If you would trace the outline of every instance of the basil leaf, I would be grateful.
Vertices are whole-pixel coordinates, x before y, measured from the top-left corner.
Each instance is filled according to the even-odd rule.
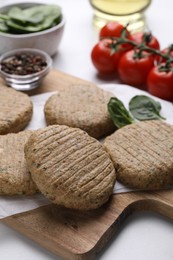
[[[143,95],[137,95],[132,98],[129,103],[129,109],[134,118],[141,121],[147,120],[164,119],[166,119],[160,115],[161,108],[161,104],[153,99],[147,96]]]
[[[112,96],[108,104],[108,111],[110,115],[110,116],[114,123],[117,128],[120,128],[124,126],[129,124],[134,123],[134,122],[133,118],[132,118],[122,102],[117,98]]]

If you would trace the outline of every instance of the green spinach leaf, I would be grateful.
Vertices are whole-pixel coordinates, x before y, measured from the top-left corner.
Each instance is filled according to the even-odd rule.
[[[42,13],[37,12],[35,16],[31,16],[27,15],[27,11],[25,14],[25,10],[20,9],[22,8],[17,7],[13,7],[9,10],[8,15],[13,21],[14,19],[14,22],[23,24],[23,25],[27,23],[30,23],[35,24],[39,23],[43,21],[44,17]]]
[[[108,104],[108,109],[110,116],[114,123],[117,128],[120,128],[124,126],[130,124],[135,122],[127,110],[124,105],[119,99],[115,97],[111,97]]]
[[[148,120],[161,119],[165,119],[160,114],[161,108],[161,104],[150,97],[149,96],[141,95],[137,95],[132,98],[129,103],[129,109],[134,118],[135,118],[140,121]]]
[[[7,14],[0,14],[0,20],[5,22],[3,23],[1,22],[0,30],[5,32],[6,30],[10,33],[16,34],[25,33],[31,33],[45,30],[54,26],[60,22],[62,18],[61,10],[60,6],[56,5],[38,5],[31,7],[23,9],[19,7],[15,6],[10,9]]]
[[[42,31],[51,27],[58,23],[56,22],[57,16],[57,14],[51,15],[52,16],[47,16],[42,23],[38,23],[37,25],[30,24],[24,25],[18,23],[12,20],[7,21],[6,23],[11,30],[12,32],[25,33],[30,33],[35,32]]]
[[[0,19],[0,31],[3,32],[8,32],[8,27],[7,27],[5,22],[4,21]]]
[[[0,20],[5,20],[3,21],[8,20],[10,19],[8,15],[4,14],[0,14]]]

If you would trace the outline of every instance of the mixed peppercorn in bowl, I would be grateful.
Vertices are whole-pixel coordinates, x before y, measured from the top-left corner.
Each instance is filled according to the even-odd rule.
[[[27,91],[35,88],[38,87],[43,78],[47,75],[50,70],[52,64],[52,60],[48,54],[47,53],[37,49],[28,48],[25,48],[21,49],[16,49],[12,51],[7,52],[0,57],[0,74],[3,79],[4,79],[6,84],[18,90]]]

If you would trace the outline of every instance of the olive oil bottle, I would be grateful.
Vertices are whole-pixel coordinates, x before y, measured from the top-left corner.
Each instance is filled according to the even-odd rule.
[[[143,29],[145,25],[144,12],[151,2],[151,0],[90,0],[90,3],[94,10],[94,21],[97,26],[101,27],[108,21],[118,21],[123,24],[126,25],[127,23],[131,24],[129,26],[131,31],[138,31]]]

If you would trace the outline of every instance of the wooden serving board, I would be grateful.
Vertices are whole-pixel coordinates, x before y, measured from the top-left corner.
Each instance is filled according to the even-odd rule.
[[[85,260],[95,259],[96,255],[102,250],[109,240],[110,240],[127,217],[137,211],[154,211],[173,219],[173,190],[163,190],[165,191],[141,192],[132,192],[113,195],[108,203],[96,210],[88,211],[87,212],[67,209],[53,205],[44,206],[37,209],[18,214],[2,219],[1,221],[35,241],[52,252],[60,256],[64,259],[87,259]],[[86,83],[86,81],[74,77],[55,70],[52,70],[48,76],[45,79],[41,87],[32,91],[28,94],[37,94],[50,91],[54,91],[69,84],[76,83]]]

